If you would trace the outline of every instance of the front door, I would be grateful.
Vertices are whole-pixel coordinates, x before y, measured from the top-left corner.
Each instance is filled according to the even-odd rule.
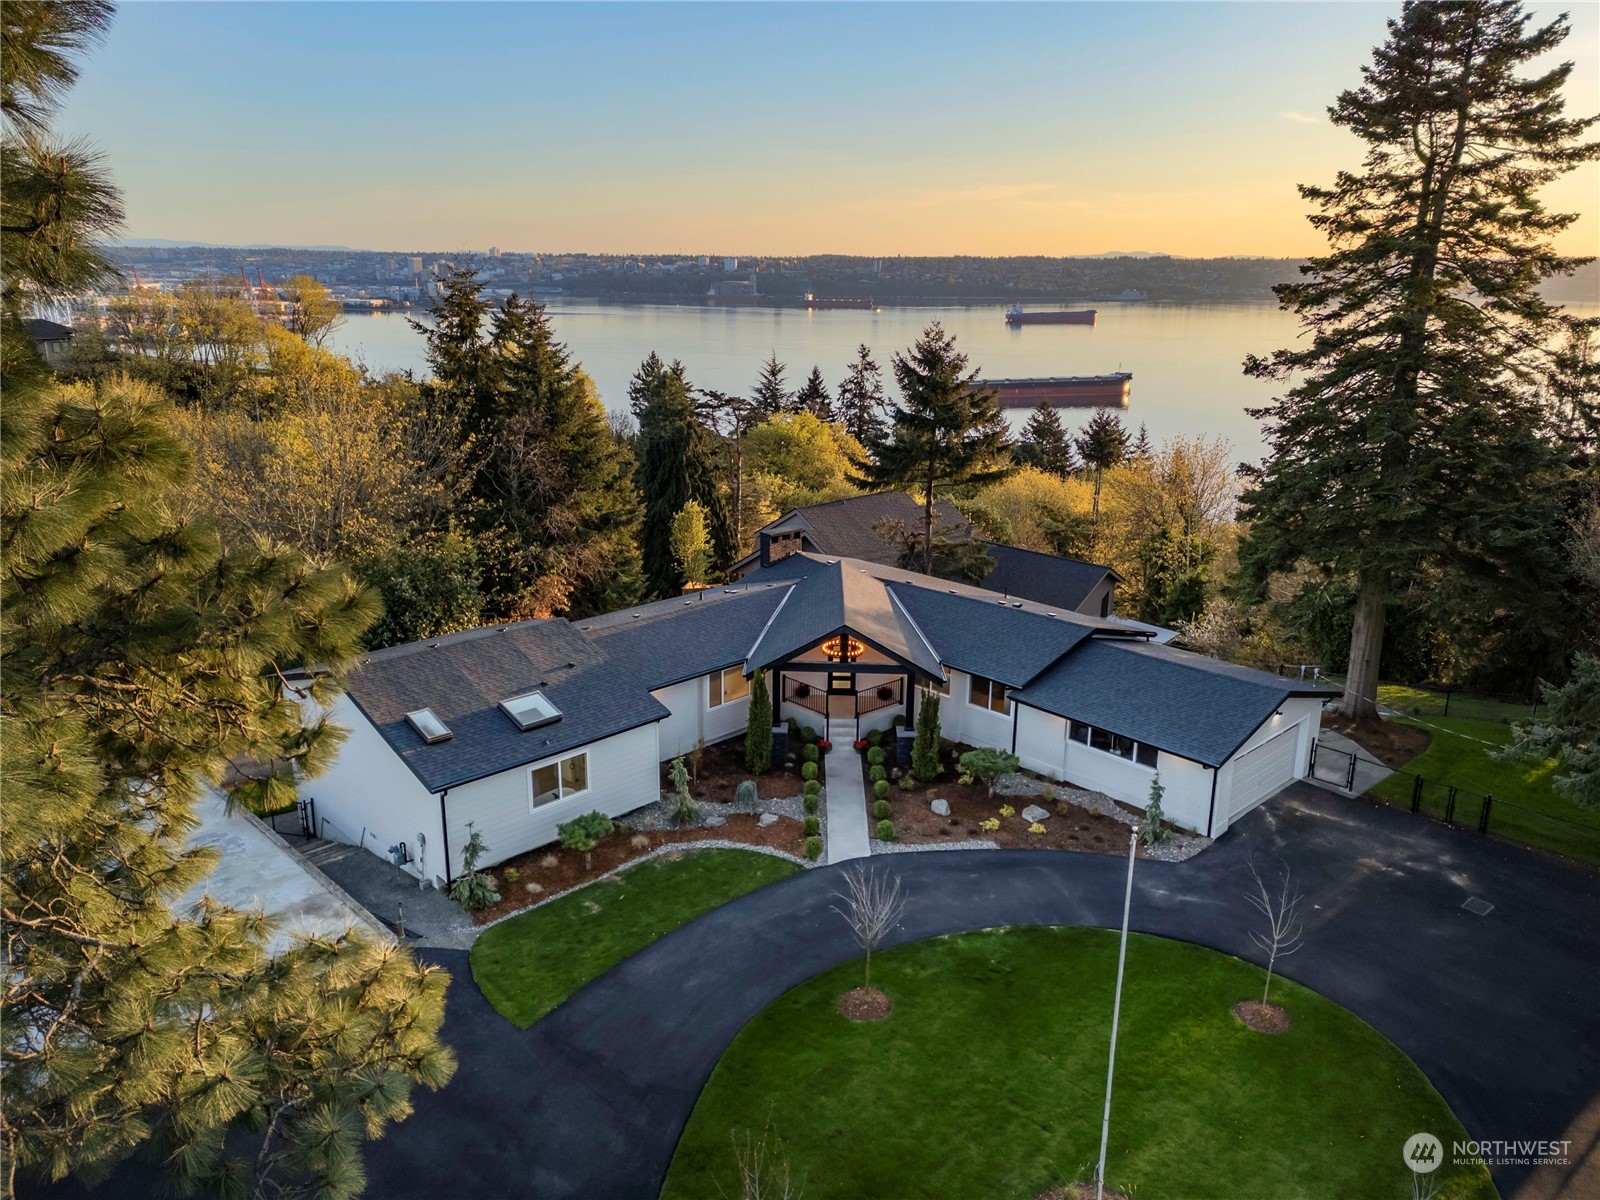
[[[856,716],[856,703],[853,671],[830,671],[828,675],[828,719],[845,719],[854,720]]]

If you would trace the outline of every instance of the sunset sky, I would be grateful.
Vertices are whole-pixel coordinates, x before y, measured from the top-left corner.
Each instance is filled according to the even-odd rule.
[[[1326,106],[1352,84],[1398,4],[677,5],[125,3],[106,43],[88,60],[59,127],[97,142],[126,195],[129,235],[226,243],[335,244],[366,248],[718,253],[1069,254],[1141,249],[1185,255],[1301,255],[1320,247],[1294,187],[1359,163],[1358,143],[1326,122]],[[1575,28],[1562,56],[1578,62],[1568,100],[1575,115],[1600,108],[1600,6],[1535,6],[1540,19],[1570,7]],[[1585,214],[1561,242],[1569,254],[1600,249],[1600,171],[1592,164],[1549,189],[1548,202]]]

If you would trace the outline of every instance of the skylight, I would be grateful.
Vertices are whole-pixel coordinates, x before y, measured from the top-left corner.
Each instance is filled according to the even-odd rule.
[[[502,701],[498,707],[516,723],[521,730],[526,731],[560,720],[563,713],[541,692],[537,691]]]
[[[426,744],[434,744],[448,740],[453,736],[452,732],[429,707],[406,713],[406,719]]]

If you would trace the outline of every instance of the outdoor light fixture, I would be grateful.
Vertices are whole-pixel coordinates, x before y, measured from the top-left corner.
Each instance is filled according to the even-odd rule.
[[[866,648],[863,642],[853,637],[836,636],[822,643],[821,649],[829,661],[854,661],[860,657]]]

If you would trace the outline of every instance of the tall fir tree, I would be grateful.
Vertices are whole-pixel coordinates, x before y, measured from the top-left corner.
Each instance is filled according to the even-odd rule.
[[[1139,463],[1148,463],[1153,461],[1155,456],[1155,450],[1145,422],[1141,422],[1136,433],[1129,446],[1128,453],[1128,458],[1132,461]]]
[[[440,282],[440,290],[432,309],[430,322],[411,320],[410,324],[422,337],[431,377],[424,388],[457,423],[459,436],[464,437],[483,427],[498,404],[489,334],[492,303],[483,296],[484,285],[470,269],[449,269]]]
[[[25,330],[23,304],[104,282],[107,262],[97,243],[119,213],[119,197],[88,155],[54,145],[43,126],[75,72],[74,60],[111,19],[108,4],[6,4],[3,80],[4,240],[0,250],[0,608],[0,768],[7,794],[0,831],[0,911],[7,979],[0,995],[0,1191],[15,1196],[20,1176],[99,1182],[142,1145],[174,1194],[356,1196],[363,1184],[359,1144],[409,1113],[412,1084],[443,1085],[454,1062],[438,1039],[447,975],[415,963],[407,950],[356,933],[296,938],[272,953],[273,920],[206,901],[177,908],[218,863],[216,849],[187,845],[203,790],[235,780],[240,800],[274,800],[327,762],[341,731],[307,715],[332,700],[377,604],[339,569],[315,569],[291,549],[223,546],[211,521],[177,512],[172,499],[191,467],[163,393],[120,375],[67,388],[53,379]]]
[[[751,399],[759,412],[769,416],[780,412],[791,411],[793,396],[785,384],[784,375],[787,367],[777,359],[774,350],[764,364]]]
[[[793,400],[793,407],[798,411],[808,412],[826,422],[830,422],[835,419],[833,403],[819,367],[813,366],[812,370]]]
[[[977,370],[967,370],[968,358],[956,350],[954,338],[936,322],[930,324],[907,354],[896,354],[892,365],[904,401],[894,410],[892,427],[884,437],[865,443],[871,460],[859,463],[855,483],[868,489],[918,488],[923,498],[923,573],[932,575],[935,544],[935,503],[937,490],[985,484],[1003,478],[1011,471],[1009,431],[993,390],[979,386]]]
[[[1041,402],[1026,423],[1014,455],[1019,464],[1034,467],[1065,480],[1078,468],[1070,438],[1056,409],[1047,402]]]
[[[836,418],[850,435],[865,445],[883,438],[887,431],[882,370],[872,357],[869,346],[861,344],[838,388],[835,411]]]
[[[1097,409],[1075,440],[1075,446],[1085,468],[1093,473],[1092,522],[1098,534],[1098,520],[1104,472],[1123,463],[1127,455],[1128,435],[1119,417],[1107,409]]]
[[[544,307],[512,296],[494,319],[491,337],[492,398],[477,434],[474,520],[491,552],[480,554],[490,617],[527,617],[559,612],[582,617],[637,602],[642,589],[637,543],[640,510],[631,453],[617,441],[593,384],[558,340]]]
[[[724,571],[736,555],[736,543],[725,492],[716,435],[703,422],[681,362],[668,365],[652,351],[629,383],[630,404],[639,426],[638,484],[644,508],[640,540],[646,585],[651,594],[661,597],[677,594],[684,587],[684,573],[673,555],[672,521],[690,500],[698,500],[705,510],[712,543],[713,567]]]
[[[1306,335],[1297,346],[1245,362],[1247,373],[1293,385],[1256,416],[1267,422],[1268,459],[1251,473],[1240,511],[1251,531],[1240,552],[1246,580],[1260,591],[1271,574],[1304,563],[1354,581],[1355,610],[1342,712],[1353,719],[1374,719],[1386,618],[1399,593],[1428,572],[1447,571],[1479,588],[1515,591],[1512,609],[1547,590],[1560,558],[1545,531],[1559,525],[1546,510],[1562,469],[1548,431],[1552,418],[1536,383],[1548,374],[1553,348],[1588,327],[1540,298],[1540,281],[1587,261],[1560,256],[1549,241],[1576,218],[1546,210],[1538,190],[1600,151],[1582,138],[1596,118],[1568,119],[1562,98],[1571,63],[1527,75],[1530,63],[1559,49],[1569,30],[1565,16],[1536,27],[1515,0],[1457,0],[1451,3],[1408,3],[1363,72],[1362,86],[1342,93],[1329,111],[1334,124],[1355,134],[1367,147],[1361,170],[1339,173],[1332,187],[1302,186],[1330,251],[1302,266],[1303,280],[1276,288],[1282,306],[1299,315]]]

